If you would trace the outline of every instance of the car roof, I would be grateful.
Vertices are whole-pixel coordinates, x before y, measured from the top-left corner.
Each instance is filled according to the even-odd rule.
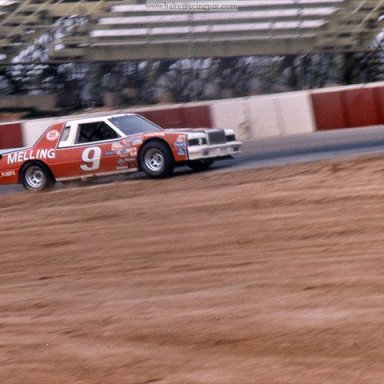
[[[118,114],[113,114],[93,116],[83,116],[85,115],[75,117],[65,120],[66,123],[79,122],[85,123],[90,122],[91,122],[103,119],[108,119],[117,117],[128,116],[135,116],[138,114],[132,113],[116,113]]]

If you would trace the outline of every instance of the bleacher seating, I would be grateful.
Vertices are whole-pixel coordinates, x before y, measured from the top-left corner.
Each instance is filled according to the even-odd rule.
[[[5,58],[2,62],[9,62],[24,49],[29,46],[42,35],[50,31],[57,20],[72,15],[96,15],[115,4],[121,4],[121,2],[113,0],[30,0],[15,1],[5,0],[0,0],[0,56]]]
[[[224,12],[214,11],[207,12],[166,11],[148,7],[143,0],[127,0],[123,1],[105,0],[46,0],[0,1],[0,47],[9,62],[26,46],[51,29],[56,19],[74,14],[87,17],[87,25],[82,28],[75,28],[61,39],[61,45],[53,44],[50,48],[50,59],[58,62],[73,59],[87,61],[141,60],[163,58],[176,59],[186,57],[228,57],[262,55],[287,55],[326,51],[365,51],[374,37],[382,28],[380,20],[384,7],[384,0],[232,0],[237,7],[237,11]]]
[[[4,20],[4,19],[18,7],[20,2],[19,1],[7,0],[0,0],[0,21]]]
[[[375,36],[384,28],[381,17],[384,12],[384,0],[348,0],[345,6],[330,21],[327,27],[323,32],[317,46],[320,49],[327,51],[349,51],[354,52],[358,51],[362,52],[367,50]]]
[[[60,60],[72,54],[87,60],[100,60],[155,59],[161,57],[172,59],[184,57],[209,57],[265,55],[278,55],[317,52],[324,50],[360,51],[368,48],[370,40],[380,28],[378,20],[384,5],[383,0],[274,0],[240,0],[236,2],[238,10],[234,12],[195,12],[179,11],[165,12],[148,8],[145,3],[131,4],[128,0],[112,7],[90,27],[88,36],[73,36],[63,41],[67,49],[52,52],[52,57]]]
[[[237,56],[276,53],[280,54],[298,52],[298,44],[294,43],[298,39],[309,48],[312,47],[317,32],[338,9],[335,5],[342,4],[343,0],[318,1],[310,0],[295,1],[291,0],[266,1],[254,0],[240,0],[235,3],[239,9],[234,12],[164,12],[151,10],[144,4],[124,4],[113,6],[105,17],[101,17],[91,30],[89,37],[78,41],[76,46],[72,38],[66,41],[67,46],[73,48],[83,46],[83,54],[93,60],[123,60],[128,58],[135,59],[151,59],[160,57],[175,58],[186,57]],[[54,52],[53,56],[60,57],[64,52]]]
[[[384,0],[212,0],[212,4],[226,2],[236,6],[237,10],[227,11],[168,11],[148,6],[144,0],[24,0],[20,1],[0,0],[0,90],[3,95],[40,95],[44,93],[60,94],[61,106],[76,106],[93,107],[116,103],[139,104],[179,101],[204,100],[305,89],[339,83],[350,84],[357,82],[378,81],[377,69],[381,70],[383,63],[383,37],[376,39],[376,44],[370,44],[383,28]],[[146,0],[153,3],[164,4],[164,0]],[[374,72],[372,62],[377,62]],[[196,3],[205,0],[189,0]]]

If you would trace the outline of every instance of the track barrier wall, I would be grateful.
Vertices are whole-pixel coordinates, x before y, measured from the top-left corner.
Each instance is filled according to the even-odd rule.
[[[44,111],[48,112],[56,110],[58,102],[59,97],[53,94],[42,94],[40,95],[11,95],[5,96],[0,98],[0,108],[8,109],[13,108],[21,108],[30,109],[32,108],[40,111]]]
[[[23,142],[24,146],[30,146],[34,144],[39,138],[42,134],[50,125],[54,123],[55,119],[40,119],[24,121],[22,124]]]
[[[24,146],[22,123],[20,122],[16,122],[14,123],[8,123],[0,124],[0,149],[15,148]]]
[[[217,127],[229,128],[234,130],[239,138],[239,139],[244,140],[252,137],[248,107],[246,99],[232,99],[212,102],[210,108],[210,112],[212,120],[212,126]]]
[[[191,128],[212,127],[211,113],[209,104],[196,104],[187,105],[163,106],[159,108],[145,108],[128,110],[131,112],[135,112],[154,122],[164,128]]]
[[[343,87],[336,87],[310,91],[303,91],[212,101],[183,104],[163,105],[139,107],[117,111],[107,111],[95,114],[100,115],[111,113],[134,112],[141,114],[164,128],[190,128],[215,127],[230,128],[234,130],[240,140],[263,137],[300,134],[326,130],[379,125],[384,123],[384,83],[374,83],[370,84]],[[0,149],[32,145],[48,126],[55,120],[65,120],[65,116],[60,118],[42,119],[13,123],[0,124]]]
[[[274,96],[255,96],[250,98],[246,102],[246,104],[249,116],[249,124],[251,133],[251,137],[255,138],[267,136],[277,136],[281,134],[282,117],[280,111],[278,103]]]
[[[270,136],[287,135],[313,132],[315,129],[312,105],[309,92],[297,92],[293,93],[286,93],[267,96],[254,96],[247,99],[250,121],[249,121],[253,138]]]
[[[373,84],[345,87],[341,87],[312,91],[311,94],[315,119],[316,130],[324,130],[348,128],[361,127],[384,124],[384,83],[373,83]]]

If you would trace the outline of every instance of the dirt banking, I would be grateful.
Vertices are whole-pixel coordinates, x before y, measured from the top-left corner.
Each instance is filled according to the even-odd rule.
[[[332,162],[239,172],[191,174],[160,181],[134,180],[103,185],[62,189],[39,195],[22,194],[2,196],[0,203],[1,254],[0,259],[0,382],[6,384],[98,383],[102,384],[153,383],[233,384],[238,383],[382,383],[384,376],[384,257],[384,162],[380,157],[361,160]]]

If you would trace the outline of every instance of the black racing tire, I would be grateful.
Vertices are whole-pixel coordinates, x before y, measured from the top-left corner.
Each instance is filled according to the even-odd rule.
[[[21,172],[21,183],[26,190],[30,192],[40,192],[52,188],[55,182],[48,168],[43,164],[34,162],[36,163],[32,163],[26,164],[23,168]]]
[[[152,141],[145,144],[144,145],[140,153],[139,160],[140,168],[149,176],[153,178],[161,178],[169,176],[173,172],[175,165],[174,158],[170,149],[165,142],[157,141]]]
[[[197,160],[189,161],[187,164],[190,168],[194,170],[199,172],[208,170],[214,162],[214,160],[208,159],[204,160],[204,159],[200,160]]]

